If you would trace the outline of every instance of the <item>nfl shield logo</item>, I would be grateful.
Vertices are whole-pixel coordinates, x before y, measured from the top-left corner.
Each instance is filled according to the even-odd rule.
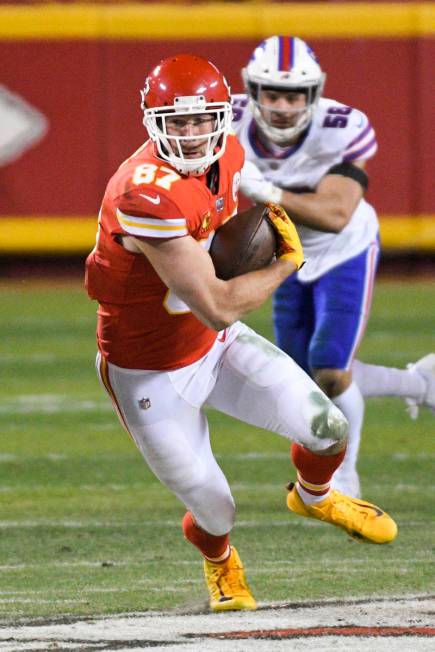
[[[143,398],[138,401],[138,403],[140,408],[144,410],[146,410],[150,408],[151,406],[151,402],[149,398]]]
[[[223,210],[224,206],[224,197],[222,196],[216,200],[216,210],[217,212],[221,212]]]

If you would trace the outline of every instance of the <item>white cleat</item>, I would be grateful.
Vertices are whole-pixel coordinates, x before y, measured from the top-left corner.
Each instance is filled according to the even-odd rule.
[[[414,363],[410,363],[407,365],[407,369],[418,374],[426,381],[427,385],[426,390],[421,400],[418,400],[414,398],[406,398],[407,410],[412,420],[418,419],[419,407],[422,406],[429,408],[435,415],[435,353],[430,353]]]
[[[340,466],[335,472],[331,480],[331,488],[337,490],[347,496],[354,498],[361,498],[361,493],[360,482],[358,472],[354,469],[344,469]]]

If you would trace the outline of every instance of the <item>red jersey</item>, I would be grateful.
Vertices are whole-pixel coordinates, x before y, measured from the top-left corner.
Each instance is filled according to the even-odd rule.
[[[228,136],[225,154],[215,163],[219,168],[219,184],[215,195],[206,186],[206,177],[183,177],[154,154],[153,143],[149,140],[131,157],[123,163],[108,183],[100,212],[97,245],[86,260],[86,286],[89,297],[99,301],[97,335],[99,350],[110,362],[123,368],[162,370],[176,369],[191,364],[207,353],[215,341],[217,333],[198,320],[181,300],[167,288],[144,255],[129,252],[120,244],[119,236],[130,235],[140,238],[169,238],[189,235],[209,247],[214,231],[236,212],[240,172],[244,160],[243,150],[234,136]]]

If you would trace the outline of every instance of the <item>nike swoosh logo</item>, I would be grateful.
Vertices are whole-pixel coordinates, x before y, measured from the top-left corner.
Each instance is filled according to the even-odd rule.
[[[217,339],[220,342],[225,342],[226,338],[226,333],[227,335],[226,328]]]
[[[382,510],[373,505],[362,502],[355,500],[351,501],[358,505],[366,508],[374,510],[377,516],[379,517],[383,515],[384,513]]]
[[[139,193],[140,196],[146,199],[152,203],[156,205],[160,204],[160,195],[159,195],[155,197],[149,196],[145,194],[141,194]]]

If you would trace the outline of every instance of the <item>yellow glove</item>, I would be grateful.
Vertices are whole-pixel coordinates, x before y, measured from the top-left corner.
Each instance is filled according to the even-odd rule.
[[[296,269],[299,270],[305,262],[302,246],[296,229],[294,225],[283,208],[277,204],[267,203],[268,213],[268,217],[277,235],[278,244],[277,259],[290,260],[296,265]]]

